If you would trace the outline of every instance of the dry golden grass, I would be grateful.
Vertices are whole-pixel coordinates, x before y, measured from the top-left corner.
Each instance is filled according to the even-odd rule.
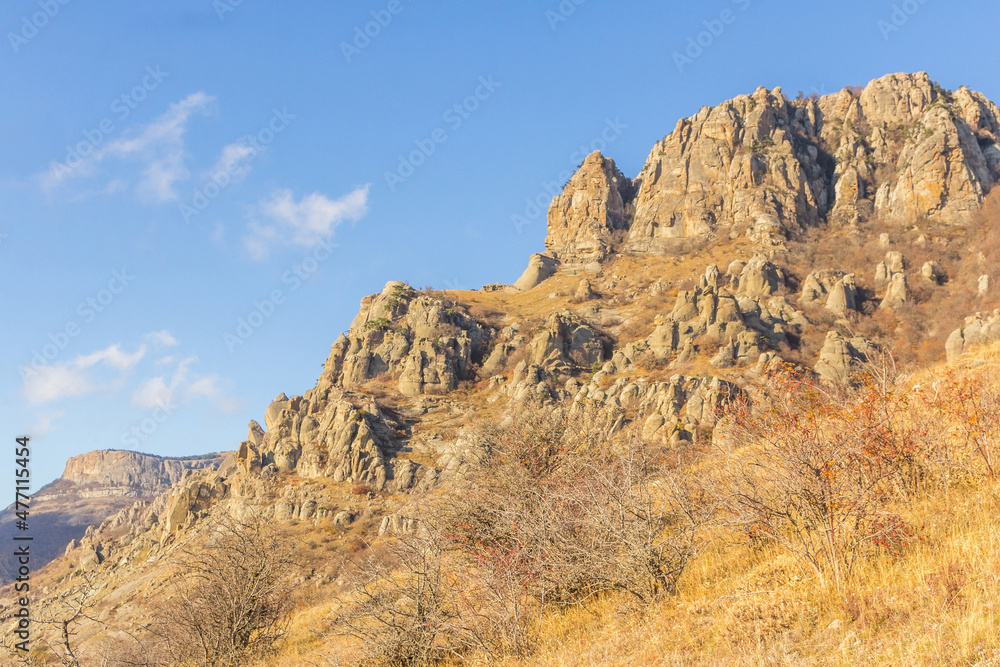
[[[1000,508],[1000,486],[969,493],[944,511],[939,502],[913,509],[913,516],[924,520],[923,540],[903,559],[872,562],[859,572],[851,593],[844,595],[822,590],[785,555],[767,550],[755,553],[744,545],[721,547],[694,562],[679,595],[641,613],[628,610],[624,600],[615,598],[545,619],[540,653],[529,661],[503,663],[545,666],[612,665],[970,665],[1000,655],[1000,640],[997,636],[1000,595],[1000,531],[990,516]]]
[[[712,547],[691,563],[676,594],[649,607],[636,606],[629,598],[611,595],[547,615],[541,620],[538,652],[529,659],[503,661],[505,667],[528,665],[541,667],[675,665],[978,665],[1000,665],[1000,523],[1000,482],[985,480],[972,486],[954,487],[895,509],[914,529],[915,536],[901,557],[882,556],[859,564],[849,584],[839,591],[823,587],[788,554],[769,547],[756,547],[720,528]],[[325,622],[335,603],[324,602],[297,613],[283,651],[272,664],[295,666],[356,664],[359,654],[353,639],[331,636]],[[1000,344],[961,357],[952,367],[1000,382]],[[931,381],[943,372],[940,367],[923,371],[913,378],[914,383]]]

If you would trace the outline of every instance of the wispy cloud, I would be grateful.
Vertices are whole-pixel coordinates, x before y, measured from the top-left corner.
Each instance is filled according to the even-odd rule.
[[[160,330],[162,331],[152,332],[146,335],[145,339],[153,343],[163,347],[173,347],[179,344],[178,340],[166,330]]]
[[[243,142],[239,141],[227,145],[223,148],[217,161],[207,174],[208,178],[220,179],[224,173],[228,176],[232,184],[242,181],[251,171],[251,162],[257,149]]]
[[[25,379],[24,392],[29,404],[38,405],[54,402],[66,398],[82,396],[111,387],[125,374],[134,368],[137,363],[145,356],[146,346],[140,346],[133,354],[124,351],[116,344],[87,355],[80,355],[71,361],[45,366],[36,370]],[[118,372],[109,374],[107,371],[112,369]],[[95,376],[103,376],[103,382]]]
[[[252,220],[249,226],[250,232],[244,239],[248,251],[256,258],[262,259],[267,256],[269,248],[277,242],[289,245],[312,247],[331,237],[341,222],[361,220],[368,212],[368,196],[370,185],[365,185],[333,201],[322,194],[315,192],[296,201],[291,190],[284,188],[259,204],[259,212],[271,222],[263,224]]]
[[[40,176],[44,189],[51,190],[74,178],[90,177],[96,174],[100,165],[111,159],[140,162],[142,166],[142,176],[136,187],[136,193],[142,198],[158,202],[171,201],[178,197],[174,189],[176,183],[190,178],[190,173],[185,164],[186,153],[184,139],[189,120],[194,113],[207,113],[215,98],[202,92],[197,92],[172,105],[166,112],[148,124],[135,129],[127,129],[121,137],[95,147],[90,154],[73,167],[60,163],[54,164]],[[110,188],[112,192],[122,189],[121,179],[114,179]]]
[[[227,414],[232,414],[242,409],[242,404],[221,388],[221,379],[216,374],[200,375],[191,371],[191,366],[197,363],[197,357],[189,356],[179,361],[169,375],[161,375],[149,378],[141,383],[131,396],[132,405],[147,409],[165,406],[176,406],[189,403],[194,400],[208,401],[217,409]]]

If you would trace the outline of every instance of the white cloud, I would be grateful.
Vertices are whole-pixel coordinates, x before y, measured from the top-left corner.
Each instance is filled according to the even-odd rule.
[[[109,365],[121,371],[127,371],[134,367],[144,356],[146,352],[146,346],[140,346],[136,352],[129,354],[122,351],[119,344],[115,344],[103,350],[98,351],[85,356],[78,356],[72,363],[81,370],[90,368],[98,363],[105,362]]]
[[[163,405],[171,406],[175,405],[178,398],[177,394],[179,389],[186,384],[189,366],[196,361],[196,357],[186,357],[178,362],[169,380],[164,376],[158,376],[147,379],[133,392],[131,402],[137,406],[151,409]]]
[[[53,402],[66,398],[81,396],[112,386],[116,380],[129,371],[143,358],[146,352],[145,346],[141,346],[132,354],[122,351],[120,345],[116,344],[87,355],[80,355],[71,361],[37,368],[24,379],[24,391],[29,403],[35,405]],[[106,370],[105,366],[118,372],[113,375],[110,383],[101,383],[92,377]]]
[[[215,374],[203,376],[190,371],[190,366],[197,362],[197,357],[189,356],[179,361],[170,376],[163,375],[146,379],[133,393],[131,399],[132,404],[142,408],[149,409],[166,406],[172,408],[196,399],[207,400],[216,408],[228,414],[232,414],[242,409],[242,404],[237,400],[226,393],[220,386],[220,378]]]
[[[231,183],[241,182],[251,171],[250,162],[255,156],[256,149],[240,141],[224,146],[216,163],[207,174],[208,178],[221,179],[221,174],[228,174]]]
[[[166,330],[160,330],[162,331],[152,332],[146,335],[145,339],[153,343],[163,347],[173,347],[178,345],[179,341]]]
[[[142,177],[136,188],[137,193],[142,197],[161,202],[177,199],[174,187],[177,182],[188,179],[190,174],[185,165],[185,152],[184,137],[190,117],[196,112],[206,113],[215,98],[202,92],[197,92],[170,106],[167,112],[136,130],[126,130],[122,137],[97,146],[75,166],[71,167],[64,163],[54,163],[40,178],[45,189],[52,189],[75,177],[85,177],[93,175],[101,164],[110,158],[139,161],[143,164]],[[113,192],[122,188],[117,178],[109,190]]]
[[[96,388],[83,371],[65,366],[45,366],[26,378],[24,390],[29,403],[36,405],[55,401],[66,398],[84,395],[93,392]]]
[[[243,239],[248,250],[256,259],[266,257],[268,249],[277,241],[292,245],[312,247],[332,236],[337,226],[346,221],[358,221],[368,213],[368,196],[370,185],[364,185],[336,200],[332,200],[317,192],[308,195],[296,202],[290,189],[279,190],[270,199],[262,201],[259,206],[260,213],[271,220],[273,224],[249,223],[249,234]]]

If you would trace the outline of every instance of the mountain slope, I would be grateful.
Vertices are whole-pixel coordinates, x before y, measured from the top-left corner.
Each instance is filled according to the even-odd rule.
[[[1000,111],[980,94],[964,89],[946,92],[921,73],[884,76],[865,87],[814,99],[786,100],[780,90],[759,89],[682,120],[652,151],[640,174],[629,179],[605,155],[591,154],[551,205],[545,246],[514,285],[493,284],[473,291],[420,292],[398,281],[363,299],[357,317],[333,345],[316,385],[302,396],[277,395],[230,459],[172,481],[169,494],[126,508],[84,537],[37,575],[51,607],[85,576],[99,587],[103,622],[82,627],[77,641],[94,651],[111,630],[140,632],[147,611],[136,600],[167,597],[183,551],[198,550],[220,517],[258,514],[304,545],[305,571],[290,593],[305,609],[296,616],[300,629],[330,608],[325,599],[344,589],[345,559],[374,552],[414,526],[415,506],[428,496],[445,497],[477,458],[472,428],[482,419],[503,419],[532,402],[574,410],[597,409],[636,429],[641,438],[685,461],[709,449],[722,409],[787,361],[814,374],[821,385],[848,386],[858,365],[889,350],[914,368],[957,357],[1000,334],[1000,291],[994,287],[1000,258],[1000,149]],[[726,598],[726,586],[744,586],[722,577],[709,588]]]
[[[219,467],[220,455],[172,459],[126,451],[106,450],[93,452],[69,458],[63,476],[33,493],[30,514],[33,566],[37,569],[63,553],[68,544],[82,538],[89,527],[98,525],[106,519],[138,501],[147,502],[172,487],[190,471]],[[0,558],[0,584],[11,583],[16,569],[13,554],[4,553]],[[15,512],[12,505],[0,513],[0,530],[9,535],[14,533]]]

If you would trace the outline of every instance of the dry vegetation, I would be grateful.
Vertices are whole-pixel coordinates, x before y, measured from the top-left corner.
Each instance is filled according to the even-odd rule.
[[[479,477],[444,510],[431,506],[422,514],[425,528],[399,537],[391,549],[361,563],[355,594],[297,616],[281,657],[287,665],[341,664],[670,665],[993,665],[1000,659],[1000,535],[993,517],[1000,508],[1000,486],[993,475],[1000,438],[1000,346],[944,367],[901,378],[889,362],[870,368],[856,390],[846,393],[815,387],[794,373],[780,372],[754,396],[755,410],[737,404],[723,428],[726,436],[679,469],[676,465],[638,466],[643,474],[607,472],[631,466],[638,447],[646,464],[663,459],[619,430],[612,440],[618,444],[595,457],[585,433],[600,433],[602,428],[570,429],[534,414],[483,431],[491,476]],[[649,563],[649,553],[669,554],[659,562],[681,564],[659,582],[633,558]],[[608,516],[638,518],[624,533]],[[608,494],[615,490],[625,504],[614,505]],[[666,543],[666,552],[643,550]],[[684,479],[682,488],[662,481]]]

